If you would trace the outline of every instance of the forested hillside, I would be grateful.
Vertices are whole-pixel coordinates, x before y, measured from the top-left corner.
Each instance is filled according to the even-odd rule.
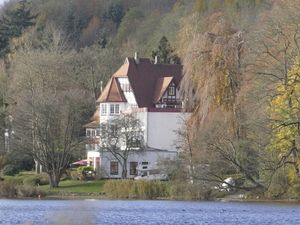
[[[235,178],[235,189],[269,197],[300,198],[300,88],[299,84],[300,58],[300,0],[88,0],[45,0],[17,1],[11,0],[2,7],[0,14],[0,150],[4,156],[0,157],[0,169],[8,165],[17,170],[32,168],[32,157],[41,144],[71,149],[75,142],[80,144],[82,133],[81,125],[89,119],[95,108],[95,101],[102,87],[127,56],[133,56],[136,51],[143,57],[153,57],[158,54],[161,63],[182,63],[184,70],[184,78],[181,84],[181,93],[187,111],[192,111],[192,117],[185,122],[185,127],[179,132],[181,139],[176,143],[181,150],[180,159],[167,168],[173,175],[171,179],[178,183],[178,192],[182,188],[179,183],[188,181],[204,194],[209,192],[229,177]],[[5,132],[10,138],[9,154],[5,148]]]

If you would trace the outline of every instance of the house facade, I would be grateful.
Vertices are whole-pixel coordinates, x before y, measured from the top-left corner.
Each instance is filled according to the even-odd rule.
[[[138,58],[137,52],[133,58],[127,57],[124,63],[112,76],[105,87],[97,101],[97,110],[93,116],[90,123],[85,124],[87,141],[86,143],[87,157],[89,164],[96,169],[100,169],[103,177],[112,178],[121,178],[122,169],[118,162],[109,151],[100,150],[100,124],[106,123],[124,113],[134,113],[141,122],[142,126],[145,148],[129,152],[127,164],[128,177],[135,177],[138,173],[137,168],[147,169],[155,166],[162,160],[175,159],[177,155],[176,142],[178,138],[176,131],[180,129],[183,121],[188,115],[188,113],[183,112],[182,102],[179,95],[179,87],[182,76],[182,65],[171,65],[152,63],[148,58]]]

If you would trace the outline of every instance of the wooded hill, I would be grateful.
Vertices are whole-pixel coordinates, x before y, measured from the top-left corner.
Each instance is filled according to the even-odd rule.
[[[189,180],[207,191],[223,182],[226,177],[233,177],[236,181],[235,188],[271,197],[288,197],[299,198],[300,177],[299,156],[300,119],[299,52],[300,0],[106,0],[48,0],[16,1],[11,0],[2,8],[0,16],[0,45],[1,65],[0,69],[1,101],[1,135],[3,152],[5,128],[11,133],[10,125],[14,127],[16,135],[10,152],[1,165],[25,165],[29,168],[28,160],[21,157],[18,162],[12,162],[12,158],[21,151],[30,152],[38,146],[34,139],[42,136],[45,146],[65,146],[72,150],[74,143],[80,143],[81,131],[80,126],[88,119],[95,107],[94,102],[100,92],[101,82],[105,83],[112,74],[127,56],[133,56],[136,50],[144,57],[152,57],[159,54],[160,63],[182,63],[184,68],[184,78],[181,84],[181,94],[186,103],[187,110],[193,110],[192,118],[186,122],[185,128],[180,131],[181,139],[178,144],[183,151],[178,162],[169,168],[174,180],[184,181]],[[65,161],[75,156],[70,153]],[[65,127],[70,128],[65,133]],[[35,131],[31,132],[34,124]]]

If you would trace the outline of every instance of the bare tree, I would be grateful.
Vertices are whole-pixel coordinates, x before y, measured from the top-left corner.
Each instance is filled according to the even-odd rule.
[[[28,151],[41,166],[49,176],[51,187],[57,187],[63,173],[69,165],[70,161],[76,150],[80,150],[80,135],[81,125],[84,119],[85,108],[88,104],[86,92],[76,81],[73,72],[76,66],[73,62],[75,52],[66,50],[64,42],[58,32],[54,32],[51,43],[44,49],[35,49],[30,46],[30,43],[17,53],[13,65],[13,83],[15,88],[11,88],[11,95],[18,104],[12,109],[12,114],[15,119],[15,131],[16,141],[19,148]]]
[[[102,151],[109,151],[122,166],[122,179],[127,178],[127,162],[129,154],[134,151],[143,150],[143,146],[144,140],[143,132],[140,119],[136,118],[135,114],[122,114],[115,118],[110,120],[106,123],[102,123],[100,127],[100,137],[101,141],[100,146]]]

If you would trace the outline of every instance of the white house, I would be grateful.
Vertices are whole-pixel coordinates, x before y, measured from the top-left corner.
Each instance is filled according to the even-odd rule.
[[[118,116],[123,112],[134,112],[141,121],[144,134],[145,149],[131,152],[128,158],[128,177],[133,177],[137,175],[136,167],[155,166],[160,160],[173,159],[177,156],[177,150],[175,145],[178,138],[176,132],[181,128],[183,120],[188,114],[182,111],[182,102],[179,96],[179,85],[182,78],[182,65],[171,65],[152,63],[148,58],[139,58],[136,52],[135,58],[126,58],[124,63],[112,76],[97,101],[97,110],[92,118],[91,122],[85,125],[87,140],[86,147],[88,160],[95,168],[101,168],[105,177],[114,178],[121,178],[121,167],[111,153],[107,151],[99,151],[100,135],[100,124],[105,123],[111,119]]]

